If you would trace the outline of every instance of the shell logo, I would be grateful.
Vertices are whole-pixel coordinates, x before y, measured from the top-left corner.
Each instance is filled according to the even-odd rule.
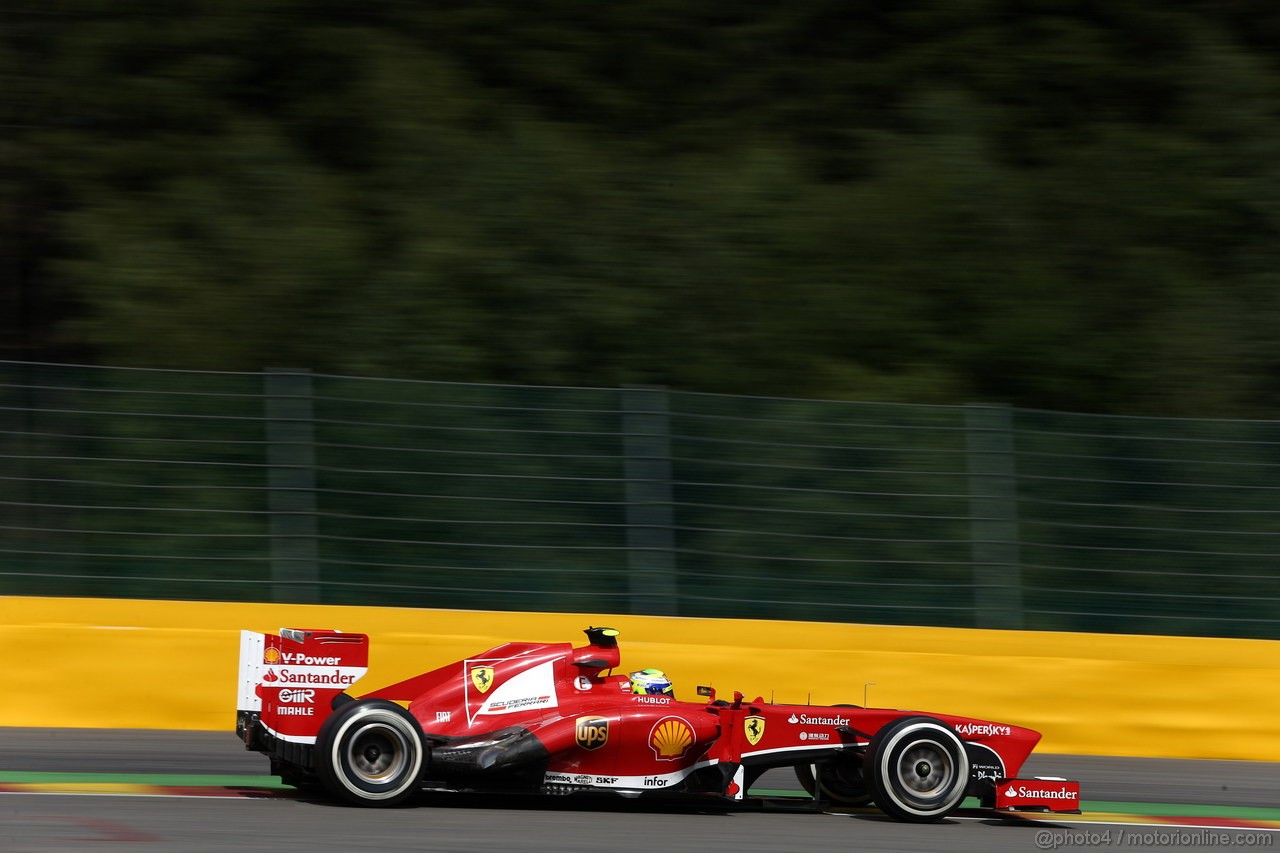
[[[677,717],[665,717],[657,722],[651,730],[648,741],[658,760],[676,761],[683,757],[694,742],[693,728],[684,719]]]
[[[280,658],[280,653],[278,649],[273,647],[274,648],[267,648],[264,653],[264,662],[268,664],[274,664],[278,662]]]

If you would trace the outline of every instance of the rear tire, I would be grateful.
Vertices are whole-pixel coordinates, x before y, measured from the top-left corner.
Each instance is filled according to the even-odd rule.
[[[956,810],[964,799],[969,780],[969,764],[963,742],[949,725],[932,717],[916,716],[897,720],[885,726],[872,738],[864,768],[875,804],[887,814],[905,822],[922,823],[939,821]]]
[[[342,705],[323,724],[318,735],[315,750],[316,773],[325,790],[334,797],[355,805],[384,807],[399,804],[416,793],[425,772],[428,756],[422,731],[416,719],[400,706],[386,699],[353,700]]]

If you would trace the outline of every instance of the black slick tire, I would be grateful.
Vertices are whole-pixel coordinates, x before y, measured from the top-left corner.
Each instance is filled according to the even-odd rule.
[[[963,743],[952,727],[937,719],[924,716],[913,716],[897,720],[881,728],[872,739],[863,770],[876,805],[889,816],[905,822],[924,823],[940,821],[956,810],[964,799],[969,780],[969,764]]]
[[[392,806],[403,802],[418,791],[429,758],[423,735],[417,720],[399,705],[379,698],[346,702],[326,719],[318,734],[314,754],[317,775],[326,792],[336,798],[355,805],[381,807]]]
[[[840,757],[815,765],[801,764],[794,767],[797,779],[802,788],[816,799],[825,799],[836,805],[844,807],[858,807],[871,805],[872,796],[862,775],[862,757],[855,754]],[[817,773],[815,781],[815,768]]]

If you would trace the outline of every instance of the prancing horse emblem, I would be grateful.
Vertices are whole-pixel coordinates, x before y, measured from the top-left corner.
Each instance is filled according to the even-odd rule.
[[[753,746],[759,743],[763,736],[766,722],[764,718],[759,716],[748,716],[744,722],[744,730],[747,741]]]
[[[488,666],[475,666],[470,669],[470,678],[476,689],[485,694],[491,687],[493,683],[494,671],[492,667]]]

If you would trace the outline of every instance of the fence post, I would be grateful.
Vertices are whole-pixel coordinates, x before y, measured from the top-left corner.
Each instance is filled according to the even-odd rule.
[[[279,602],[314,603],[320,602],[317,565],[314,431],[311,375],[308,370],[267,368],[264,377],[271,547],[272,599]]]
[[[1011,408],[1003,405],[971,405],[966,406],[967,447],[971,529],[971,556],[975,597],[975,626],[981,628],[1018,629],[1023,627],[1022,595],[1018,540],[1016,473]]]
[[[622,390],[622,422],[626,495],[627,562],[631,613],[674,616],[678,614],[672,500],[668,405],[666,389],[628,386]]]

